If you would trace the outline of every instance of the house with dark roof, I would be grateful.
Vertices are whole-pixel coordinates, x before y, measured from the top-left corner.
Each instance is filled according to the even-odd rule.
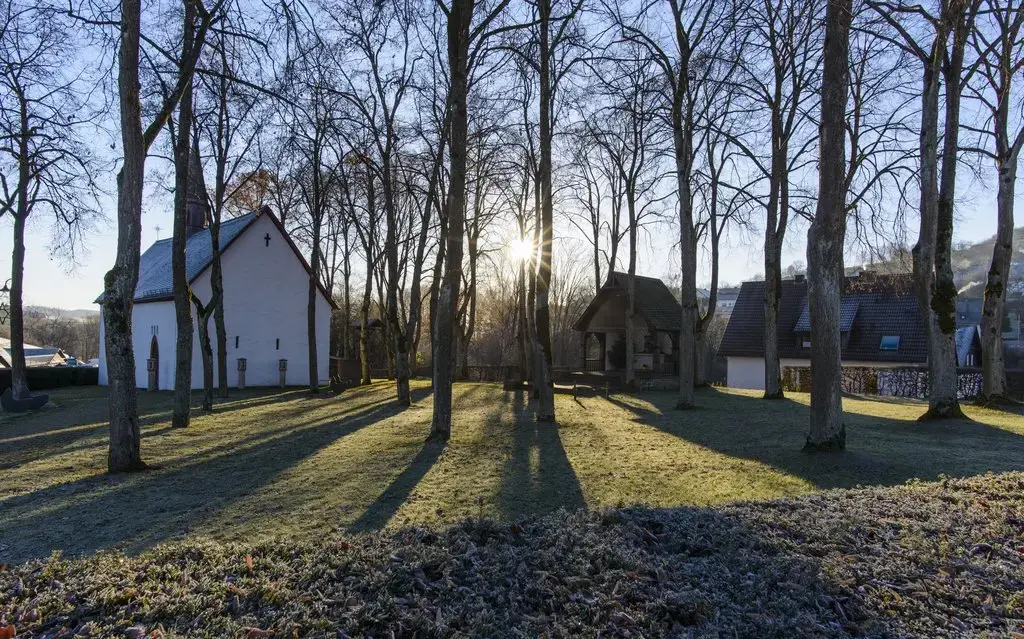
[[[845,278],[841,298],[842,361],[844,366],[884,368],[891,367],[924,366],[927,360],[926,337],[910,274],[877,274],[865,271],[856,276]],[[733,388],[764,389],[765,286],[763,281],[743,283],[718,352],[727,359],[727,384]],[[782,282],[777,334],[781,367],[808,367],[812,336],[807,298],[807,281],[802,275]],[[964,358],[976,355],[980,346],[975,329],[958,336],[958,352],[964,352]]]
[[[635,275],[635,330],[638,341],[635,351],[635,370],[668,373],[675,373],[678,353],[678,338],[681,320],[681,305],[661,279]],[[583,333],[583,341],[585,369],[589,371],[612,371],[624,368],[624,361],[616,361],[625,339],[628,302],[627,288],[628,274],[613,270],[600,290],[574,325],[575,329]]]
[[[286,360],[286,381],[290,384],[309,384],[309,354],[307,320],[310,266],[269,206],[262,209],[222,222],[219,235],[223,284],[223,304],[227,336],[228,382],[233,386],[238,385],[240,368],[244,368],[246,386],[278,385],[280,360]],[[132,335],[136,369],[136,384],[141,388],[173,389],[175,372],[176,318],[173,299],[171,238],[156,241],[141,257],[132,318]],[[186,245],[186,276],[192,292],[205,302],[212,298],[211,271],[213,259],[212,243],[207,221],[206,194],[200,180],[190,183],[188,225]],[[329,347],[331,311],[336,306],[327,290],[317,283],[315,309],[318,382],[329,380]],[[199,339],[196,331],[193,343],[192,388],[202,388],[203,380]],[[99,350],[99,383],[106,386],[108,380],[105,350]],[[104,322],[100,321],[100,343],[104,343]],[[216,380],[217,343],[213,342]],[[96,299],[103,314],[103,294]],[[202,175],[197,162],[195,174]]]

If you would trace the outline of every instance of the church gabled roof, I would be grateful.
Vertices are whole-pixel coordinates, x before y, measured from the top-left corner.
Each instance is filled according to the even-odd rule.
[[[167,238],[153,243],[140,257],[139,276],[135,291],[134,302],[139,303],[173,300],[172,245],[172,238]],[[219,242],[222,256],[235,240],[258,219],[264,215],[268,216],[284,237],[307,272],[311,269],[306,261],[269,208],[265,207],[260,211],[254,211],[238,217],[223,221],[220,226]],[[190,234],[186,240],[186,278],[191,285],[208,268],[212,265],[213,255],[211,235],[208,227]],[[333,307],[337,307],[334,301],[321,284],[320,291]],[[103,304],[104,293],[96,298],[95,303]]]

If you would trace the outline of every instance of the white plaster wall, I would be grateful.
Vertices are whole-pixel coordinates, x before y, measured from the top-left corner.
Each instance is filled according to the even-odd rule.
[[[173,389],[175,329],[173,302],[154,302],[143,304],[136,304],[133,308],[133,322],[132,339],[135,358],[135,371],[136,383],[139,389],[146,389],[148,385],[148,372],[147,367],[152,337],[156,333],[159,346],[159,381],[161,389]],[[102,316],[103,310],[101,305],[99,371],[99,385],[104,386],[108,385],[108,375],[105,348],[105,329]]]
[[[246,386],[272,386],[278,384],[278,359],[288,359],[287,382],[290,386],[309,384],[307,326],[308,274],[272,221],[262,215],[225,252],[222,259],[224,285],[228,380],[231,387],[237,386],[237,359],[247,358]],[[317,295],[316,328],[318,381],[326,382],[329,378],[330,305],[322,295]],[[193,348],[193,388],[202,388],[202,363],[197,333]],[[193,290],[203,301],[211,298],[210,274],[208,269],[193,284]],[[217,352],[215,324],[211,317],[209,325],[214,354],[214,377],[215,381]],[[263,237],[269,233],[271,239],[268,247]]]
[[[247,358],[246,386],[273,386],[278,384],[278,359],[288,359],[287,383],[292,386],[309,384],[307,326],[308,276],[301,263],[270,219],[262,215],[222,255],[229,386],[236,387],[238,382],[237,360]],[[140,390],[148,386],[147,363],[153,331],[157,331],[160,355],[159,370],[159,388],[164,391],[174,389],[176,326],[173,301],[135,304],[133,314],[133,341],[136,360],[136,379]],[[318,382],[329,379],[329,338],[331,306],[321,294],[317,296],[316,310]],[[193,343],[192,387],[199,390],[203,384],[201,352],[196,328]],[[210,275],[207,269],[192,285],[193,291],[204,301],[211,298]],[[217,353],[215,325],[212,316],[209,325],[214,355],[214,381],[217,377],[216,365]],[[101,385],[107,385],[105,353],[101,346],[99,380]],[[263,237],[269,233],[271,239],[268,247]],[[101,320],[101,345],[104,338]]]
[[[764,389],[764,358],[742,357],[729,356],[727,360],[727,385],[734,388],[751,389]]]
[[[174,386],[175,362],[176,324],[173,301],[164,301],[139,304],[133,306],[133,347],[135,355],[136,385],[140,390],[148,389],[148,362],[153,335],[156,334],[159,351],[158,372],[159,390],[171,390]]]

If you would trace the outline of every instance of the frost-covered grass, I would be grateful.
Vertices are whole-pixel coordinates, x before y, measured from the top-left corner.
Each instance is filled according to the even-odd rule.
[[[189,430],[169,428],[170,394],[140,394],[144,458],[154,469],[140,474],[110,477],[105,474],[106,437],[104,389],[68,389],[54,394],[57,408],[30,416],[0,417],[0,563],[16,563],[60,549],[68,556],[113,547],[133,554],[166,540],[208,538],[257,544],[276,536],[299,542],[331,535],[416,525],[447,526],[470,516],[510,521],[563,508],[596,510],[614,506],[674,507],[793,496],[822,489],[876,484],[897,485],[910,480],[1024,469],[1024,419],[1019,414],[968,408],[972,421],[920,424],[913,420],[924,410],[917,402],[846,400],[850,449],[840,455],[808,456],[800,452],[807,420],[806,395],[767,403],[749,393],[708,389],[698,394],[701,409],[676,412],[672,393],[583,397],[558,396],[559,427],[533,424],[525,397],[490,384],[457,385],[454,435],[447,447],[423,444],[429,429],[431,398],[424,382],[414,382],[414,406],[403,411],[392,406],[392,385],[382,382],[332,397],[313,398],[301,390],[233,392],[209,417],[197,412]]]
[[[471,519],[441,530],[417,528],[355,536],[332,534],[316,539],[223,544],[203,539],[164,543],[136,558],[108,552],[70,561],[57,555],[0,571],[0,633],[10,637],[12,624],[20,637],[400,637],[922,637],[1021,637],[1024,624],[1024,473],[1010,473],[895,487],[829,491],[786,500],[735,503],[708,508],[638,508],[563,512],[511,522]]]

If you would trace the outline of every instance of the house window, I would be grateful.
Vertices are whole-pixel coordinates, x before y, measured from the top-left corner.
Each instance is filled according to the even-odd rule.
[[[280,340],[281,339],[277,338],[275,340],[275,350],[279,350],[280,346]]]
[[[880,350],[887,351],[894,351],[898,350],[900,340],[900,336],[882,336],[880,344]]]
[[[235,340],[235,348],[237,349],[239,346],[239,336],[236,335]]]

